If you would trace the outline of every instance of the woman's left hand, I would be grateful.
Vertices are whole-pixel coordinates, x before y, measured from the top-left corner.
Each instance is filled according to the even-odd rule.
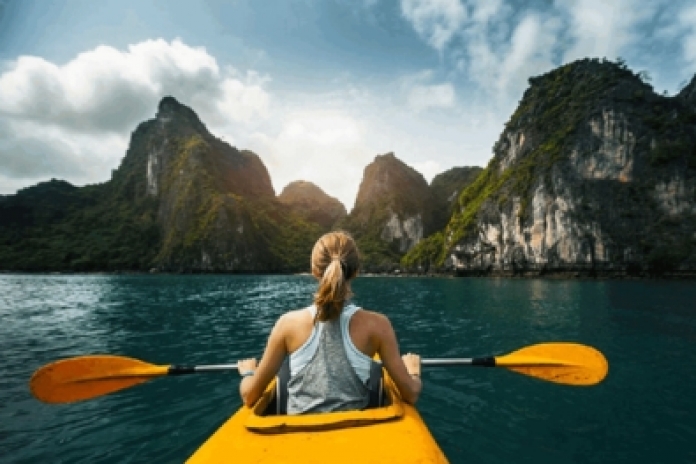
[[[257,368],[257,362],[256,358],[251,358],[238,361],[237,365],[240,376],[247,372],[251,371],[255,371]]]

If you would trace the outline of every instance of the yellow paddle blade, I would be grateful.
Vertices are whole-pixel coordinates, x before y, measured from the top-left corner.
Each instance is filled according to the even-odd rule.
[[[169,366],[157,366],[132,358],[108,355],[90,355],[62,360],[48,364],[37,370],[30,380],[30,388],[35,398],[48,403],[68,403],[92,398],[104,395],[145,382],[153,377],[167,375]]]
[[[574,343],[560,342],[556,343],[543,343],[529,346],[518,350],[507,355],[495,358],[497,366],[502,366],[519,373],[557,383],[582,386],[593,385],[602,381],[608,373],[608,363],[603,354],[593,347]]]

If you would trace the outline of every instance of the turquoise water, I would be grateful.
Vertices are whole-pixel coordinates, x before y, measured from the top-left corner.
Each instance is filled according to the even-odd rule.
[[[563,387],[499,369],[462,367],[423,369],[424,391],[417,406],[437,441],[452,463],[696,463],[696,283],[690,282],[394,278],[358,278],[354,286],[357,304],[388,314],[397,331],[402,350],[418,352],[425,357],[472,357],[504,354],[528,344],[546,341],[575,341],[595,346],[609,358],[610,374],[602,384],[591,388]],[[68,405],[45,405],[30,397],[27,383],[34,369],[59,358],[98,353],[127,355],[154,363],[209,364],[234,362],[239,358],[260,354],[271,325],[283,311],[308,305],[314,286],[312,278],[301,276],[70,276],[0,275],[0,461],[4,463],[182,463],[241,404],[237,394],[238,376],[232,373],[163,378],[105,397]]]

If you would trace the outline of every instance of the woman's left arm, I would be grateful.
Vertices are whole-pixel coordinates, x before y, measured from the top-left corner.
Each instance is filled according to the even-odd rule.
[[[286,325],[285,314],[279,318],[270,334],[265,350],[260,362],[256,368],[256,359],[249,359],[238,362],[238,369],[243,376],[246,372],[253,371],[253,375],[244,376],[240,384],[240,395],[244,404],[250,407],[260,398],[268,385],[276,375],[287,353],[285,338],[285,327]]]

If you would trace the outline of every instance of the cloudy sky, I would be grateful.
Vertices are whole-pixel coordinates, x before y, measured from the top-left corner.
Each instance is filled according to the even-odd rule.
[[[205,0],[178,1],[104,0],[0,0],[0,195],[55,177],[80,185],[107,181],[125,154],[131,133],[139,122],[154,117],[158,100],[168,94],[194,109],[211,131],[235,146],[255,151],[267,166],[277,193],[292,180],[310,180],[352,208],[364,167],[378,154],[391,152],[429,179],[453,166],[485,166],[492,155],[492,147],[525,90],[528,78],[583,57],[623,58],[634,71],[647,70],[656,92],[676,93],[696,72],[696,3],[689,0],[545,0],[530,1],[474,0]]]

